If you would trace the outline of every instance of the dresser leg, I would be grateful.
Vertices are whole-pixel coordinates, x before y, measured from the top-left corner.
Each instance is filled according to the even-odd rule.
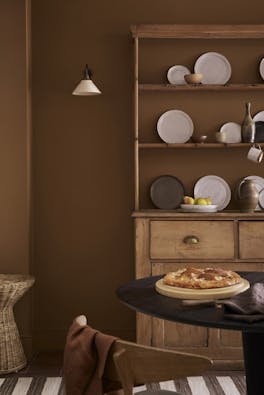
[[[263,373],[264,339],[264,333],[258,333],[250,332],[242,331],[243,346],[244,360],[246,376],[247,395],[263,395]]]

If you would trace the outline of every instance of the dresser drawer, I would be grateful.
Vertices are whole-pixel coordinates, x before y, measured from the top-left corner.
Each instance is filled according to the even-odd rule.
[[[232,221],[162,221],[154,220],[150,222],[150,259],[230,259],[234,258],[234,230]]]
[[[264,259],[264,221],[239,221],[239,259]]]

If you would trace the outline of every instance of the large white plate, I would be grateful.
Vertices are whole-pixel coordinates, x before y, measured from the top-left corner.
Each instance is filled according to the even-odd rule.
[[[259,111],[261,112],[256,113],[254,117],[253,116],[253,121],[255,122],[260,121],[264,121],[264,111]]]
[[[155,285],[155,288],[157,292],[163,295],[170,297],[182,299],[200,299],[198,300],[207,299],[212,299],[210,300],[218,299],[222,299],[226,298],[231,297],[244,291],[250,287],[249,282],[243,278],[241,282],[237,284],[227,287],[208,289],[189,289],[177,287],[170,286],[163,283],[163,279],[158,280]]]
[[[213,204],[217,205],[218,211],[223,210],[229,203],[231,199],[231,191],[229,186],[226,181],[222,178],[214,175],[209,175],[201,178],[197,181],[194,187],[194,198],[203,197],[210,197]]]
[[[195,73],[199,73],[203,74],[202,83],[205,84],[224,84],[230,79],[231,75],[231,66],[229,62],[226,57],[219,53],[215,52],[208,52],[201,55],[196,61],[194,68]]]
[[[241,141],[241,125],[237,123],[233,122],[228,122],[221,126],[220,132],[224,132],[225,134],[225,143],[240,143]]]
[[[259,71],[262,78],[264,81],[264,58],[262,58],[262,59],[259,66]]]
[[[189,115],[184,112],[180,110],[169,110],[162,114],[158,120],[157,125],[157,131],[159,135],[162,140],[169,144],[179,143],[183,143],[187,142],[193,133],[194,127],[192,120]]]
[[[181,204],[180,206],[183,211],[186,212],[216,212],[217,210],[217,205],[201,205]]]
[[[186,82],[183,75],[190,74],[190,70],[186,67],[181,65],[175,65],[170,68],[167,73],[167,78],[171,85],[172,84],[177,85],[181,85],[186,84]]]
[[[249,179],[255,181],[255,184],[256,188],[260,194],[260,192],[264,187],[264,178],[263,178],[259,176],[251,175],[252,176],[248,176],[243,179]],[[255,210],[261,210],[261,206],[258,204]]]

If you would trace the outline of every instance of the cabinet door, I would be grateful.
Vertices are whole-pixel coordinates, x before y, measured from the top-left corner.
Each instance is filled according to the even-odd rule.
[[[208,329],[206,328],[189,325],[184,324],[176,323],[155,318],[152,321],[152,345],[158,347],[183,349],[188,350],[188,348],[195,349],[208,347]]]
[[[264,259],[264,221],[239,221],[239,259]]]
[[[220,330],[219,333],[220,333],[219,344],[220,347],[242,347],[241,331],[227,330]]]
[[[234,230],[232,221],[164,221],[153,220],[150,224],[150,255],[151,259],[234,259]]]

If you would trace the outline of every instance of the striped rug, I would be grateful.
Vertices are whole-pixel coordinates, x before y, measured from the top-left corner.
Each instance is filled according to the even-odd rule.
[[[164,389],[178,392],[184,395],[246,395],[245,379],[243,375],[229,376],[213,376],[203,376],[189,377],[185,379],[155,383],[148,385],[134,388],[134,393],[147,389],[155,390]],[[0,378],[0,395],[65,395],[63,387],[62,377],[9,377],[7,378]]]

